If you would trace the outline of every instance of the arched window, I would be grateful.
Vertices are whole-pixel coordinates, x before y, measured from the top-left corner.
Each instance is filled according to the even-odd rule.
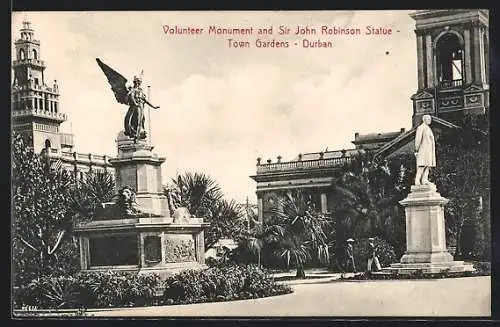
[[[38,59],[38,55],[36,49],[33,49],[32,51],[33,55],[33,59],[36,59],[34,60]]]
[[[49,139],[46,139],[45,142],[45,148],[51,148],[51,143]]]
[[[446,33],[439,38],[436,43],[437,57],[437,70],[440,86],[445,88],[461,86],[464,75],[464,53],[463,46],[458,36],[453,33]]]
[[[24,60],[25,58],[25,53],[24,49],[20,49],[19,54],[19,58],[20,60]]]

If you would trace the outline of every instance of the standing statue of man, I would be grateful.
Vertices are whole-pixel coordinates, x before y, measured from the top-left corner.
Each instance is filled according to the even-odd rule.
[[[430,167],[436,167],[435,144],[434,135],[430,127],[431,119],[431,115],[424,115],[422,118],[422,124],[416,129],[415,145],[416,167],[417,169],[415,179],[415,185],[426,185],[430,183],[428,179],[429,171]]]

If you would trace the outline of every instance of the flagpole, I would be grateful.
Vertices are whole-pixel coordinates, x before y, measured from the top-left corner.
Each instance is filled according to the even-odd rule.
[[[151,126],[151,117],[150,113],[151,113],[150,107],[148,104],[148,124],[149,132],[148,130],[149,138],[149,145],[153,144],[152,143]],[[151,86],[147,86],[148,90],[148,95],[147,93],[148,101],[149,102],[151,103],[150,90]]]

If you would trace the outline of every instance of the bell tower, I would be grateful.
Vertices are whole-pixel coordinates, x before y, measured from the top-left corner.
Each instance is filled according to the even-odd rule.
[[[34,38],[34,31],[31,27],[31,23],[25,19],[20,30],[20,38],[15,41],[15,59],[13,63],[12,101],[11,106],[13,129],[20,134],[24,136],[37,153],[46,148],[51,148],[57,151],[65,148],[70,150],[73,145],[73,139],[71,134],[61,134],[59,130],[60,124],[66,121],[66,115],[59,110],[59,92],[56,80],[49,87],[46,83],[44,73],[46,67],[40,56],[40,41]]]
[[[489,107],[489,53],[488,10],[478,9],[470,10],[455,9],[451,10],[419,10],[409,15],[417,22],[415,31],[417,42],[418,83],[418,90],[411,98],[413,102],[413,126],[421,124],[421,117],[425,114],[430,114],[452,122],[458,123],[462,121],[464,115],[482,115],[487,114]]]

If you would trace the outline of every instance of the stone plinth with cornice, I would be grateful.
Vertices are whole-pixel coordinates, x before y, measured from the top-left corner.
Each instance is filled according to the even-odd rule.
[[[411,193],[399,203],[405,207],[406,217],[406,237],[407,249],[400,262],[383,269],[383,272],[411,273],[416,271],[420,271],[424,273],[438,273],[444,271],[454,272],[473,271],[473,266],[462,261],[454,261],[453,256],[447,251],[446,244],[444,212],[444,206],[450,201],[443,197],[438,193],[435,185],[431,183],[427,185],[415,185],[411,187]]]
[[[165,217],[169,217],[170,215],[166,198],[163,193],[162,182],[161,165],[165,162],[165,158],[159,157],[152,152],[153,147],[144,141],[139,141],[135,142],[120,132],[117,139],[118,154],[116,158],[108,160],[115,169],[116,179],[116,187],[118,190],[125,186],[129,186],[135,191],[137,203],[142,210],[155,215],[159,215]]]

